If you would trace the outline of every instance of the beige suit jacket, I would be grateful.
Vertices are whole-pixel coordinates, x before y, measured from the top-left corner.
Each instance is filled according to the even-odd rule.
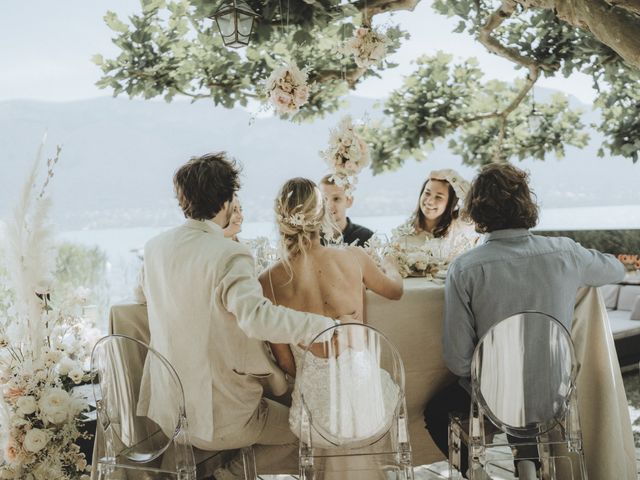
[[[224,237],[222,229],[214,222],[189,219],[183,225],[156,236],[145,245],[143,291],[147,301],[151,346],[165,356],[174,367],[183,385],[192,444],[209,448],[222,438],[227,444],[230,437],[244,437],[244,429],[256,410],[263,394],[260,377],[274,371],[264,355],[264,340],[280,343],[296,343],[308,340],[321,331],[335,324],[333,320],[322,316],[298,312],[271,304],[263,295],[255,274],[253,257],[245,246]],[[144,372],[140,406],[148,408],[148,415],[165,429],[172,430],[176,419],[168,414],[167,379],[158,376],[159,369],[147,363]]]

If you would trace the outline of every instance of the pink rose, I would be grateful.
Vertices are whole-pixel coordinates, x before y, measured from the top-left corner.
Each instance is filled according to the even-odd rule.
[[[309,95],[309,91],[308,86],[304,85],[297,88],[294,94],[294,98],[296,105],[300,106],[307,102]]]
[[[7,402],[14,404],[17,400],[18,398],[23,396],[25,392],[25,391],[24,387],[13,386],[15,387],[10,387],[5,391],[4,396]]]
[[[17,441],[12,437],[10,437],[7,442],[5,447],[4,456],[8,463],[12,464],[21,463],[25,456],[25,453],[22,449]]]
[[[270,98],[271,102],[279,113],[289,113],[296,110],[296,109],[293,103],[293,99],[292,95],[281,90],[275,90],[271,92]]]

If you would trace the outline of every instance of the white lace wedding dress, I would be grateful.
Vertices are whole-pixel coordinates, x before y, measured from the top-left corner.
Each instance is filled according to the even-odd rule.
[[[312,442],[318,447],[331,447],[346,444],[368,443],[381,435],[389,428],[400,394],[399,388],[394,382],[387,371],[380,368],[375,354],[367,349],[359,350],[350,348],[345,350],[336,358],[319,358],[309,352],[302,373],[301,370],[305,350],[299,346],[291,345],[298,373],[292,396],[292,403],[289,420],[290,428],[296,435],[300,437],[301,407],[301,391],[304,392],[304,402],[310,414]]]

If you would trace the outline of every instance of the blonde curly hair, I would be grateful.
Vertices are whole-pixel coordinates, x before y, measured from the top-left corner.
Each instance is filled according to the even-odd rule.
[[[332,220],[325,206],[321,192],[314,181],[304,178],[298,177],[289,180],[282,186],[276,198],[274,208],[280,236],[280,242],[281,258],[286,267],[291,271],[291,260],[300,255],[306,255],[313,242],[318,236],[323,235],[327,238],[332,239],[338,234],[339,230]]]

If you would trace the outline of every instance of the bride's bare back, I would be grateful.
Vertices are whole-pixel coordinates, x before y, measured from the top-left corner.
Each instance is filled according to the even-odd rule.
[[[274,304],[285,306],[296,310],[320,314],[335,318],[350,314],[354,321],[364,322],[364,286],[389,299],[398,299],[402,294],[402,279],[396,271],[388,275],[378,268],[370,257],[362,249],[355,247],[339,248],[322,246],[318,241],[303,255],[296,256],[291,262],[291,272],[287,270],[283,262],[278,262],[259,277],[264,293]],[[291,375],[295,375],[295,367],[289,345],[271,345],[281,368]],[[313,345],[315,355],[322,356],[322,345]]]
[[[264,289],[266,294],[273,302],[296,310],[321,314],[333,318],[345,315],[351,315],[360,320],[363,316],[363,274],[357,256],[352,249],[331,248],[320,246],[309,251],[306,256],[300,255],[291,262],[291,275],[280,261],[270,269],[270,284]]]

